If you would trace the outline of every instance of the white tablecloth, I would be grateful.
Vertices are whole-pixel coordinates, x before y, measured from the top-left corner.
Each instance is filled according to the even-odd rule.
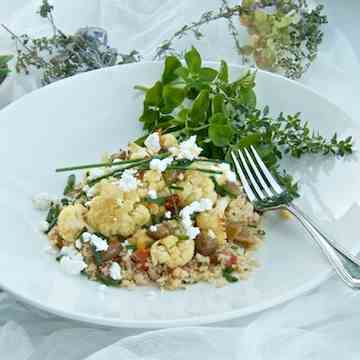
[[[337,278],[333,277],[318,289],[289,303],[260,314],[215,325],[202,329],[172,330],[168,332],[147,333],[140,338],[124,339],[128,336],[143,333],[142,329],[108,329],[67,320],[37,310],[19,302],[4,292],[0,293],[0,358],[6,360],[83,359],[108,345],[120,341],[97,358],[106,359],[113,357],[113,350],[120,359],[150,358],[155,359],[214,358],[269,359],[333,359],[337,358],[358,359],[360,352],[358,337],[360,330],[360,295],[344,287]],[[179,1],[163,0],[53,0],[56,10],[55,16],[57,24],[66,31],[74,31],[80,27],[88,25],[105,27],[109,32],[111,44],[122,52],[139,49],[146,59],[150,59],[154,48],[183,24],[197,18],[203,11],[217,6],[221,2],[217,0],[183,0]],[[326,28],[326,36],[318,59],[311,69],[301,81],[311,86],[340,106],[354,118],[360,115],[358,92],[359,87],[360,33],[357,16],[360,12],[360,3],[356,0],[337,2],[333,0],[322,0],[326,6],[330,24]],[[18,33],[26,32],[34,35],[47,34],[49,30],[47,22],[35,15],[40,0],[3,0],[0,9],[0,20]],[[218,60],[223,57],[234,64],[239,61],[230,38],[226,34],[226,23],[220,22],[208,27],[208,36],[197,45],[208,60]],[[32,76],[15,75],[0,87],[0,107],[5,105],[39,86],[39,82]],[[3,31],[0,35],[0,53],[13,48],[13,43]],[[179,49],[196,41],[189,38],[177,43]]]

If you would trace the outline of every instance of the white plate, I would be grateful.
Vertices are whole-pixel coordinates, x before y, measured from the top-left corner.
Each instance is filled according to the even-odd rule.
[[[142,63],[105,69],[76,76],[43,88],[10,105],[0,113],[0,148],[2,172],[0,178],[0,215],[1,221],[0,286],[32,305],[69,318],[106,325],[129,327],[165,327],[203,324],[251,314],[286,301],[315,287],[330,275],[329,267],[317,248],[306,237],[301,227],[295,221],[285,222],[274,216],[268,216],[266,242],[258,257],[262,265],[249,280],[221,288],[200,284],[183,291],[156,293],[155,297],[150,296],[153,290],[141,288],[132,291],[109,288],[102,295],[97,284],[82,277],[71,277],[63,274],[54,259],[43,251],[48,241],[36,231],[37,225],[44,215],[32,209],[31,199],[34,194],[44,191],[54,194],[61,194],[67,174],[55,174],[54,169],[59,166],[91,162],[99,158],[104,151],[113,151],[141,133],[141,127],[137,120],[142,108],[142,97],[132,88],[136,84],[150,84],[160,77],[162,66],[157,63]],[[358,160],[353,156],[339,162],[322,158],[289,161],[286,167],[300,179],[302,198],[299,203],[308,214],[318,218],[321,226],[352,251],[359,250],[358,232],[360,188],[355,181],[360,175]],[[309,120],[314,128],[330,135],[335,129],[341,136],[351,134],[359,141],[359,128],[339,109],[312,91],[286,79],[259,71],[257,78],[257,94],[261,104],[268,104],[274,113],[282,111],[286,113],[302,112],[304,119]],[[242,68],[232,67],[233,74],[239,74]]]

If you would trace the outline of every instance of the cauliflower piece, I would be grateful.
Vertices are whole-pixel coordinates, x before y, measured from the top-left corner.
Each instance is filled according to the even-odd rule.
[[[260,216],[255,212],[252,203],[248,202],[245,195],[240,195],[235,199],[230,202],[225,212],[225,215],[228,222],[247,224],[255,224],[259,222]]]
[[[155,242],[151,247],[150,251],[152,263],[155,266],[159,264],[164,264],[173,269],[180,267],[188,263],[194,256],[195,244],[193,240],[180,241],[175,235],[171,235]]]
[[[84,216],[87,210],[85,207],[80,204],[76,204],[74,205],[70,205],[64,208],[61,212],[58,218],[58,231],[61,237],[69,244],[74,243],[76,239],[82,230],[87,226],[84,219]]]
[[[138,250],[139,249],[144,249],[149,247],[154,243],[154,239],[147,235],[147,233],[146,229],[141,229],[137,231],[136,231],[134,235],[128,239],[128,242],[131,244],[136,246]]]
[[[178,144],[177,140],[175,136],[171,134],[165,134],[160,137],[160,144],[162,148],[167,149],[171,148],[172,147],[178,146]]]
[[[210,199],[214,204],[217,199],[217,194],[214,189],[214,184],[210,178],[202,173],[197,171],[188,171],[185,175],[185,177],[183,181],[177,183],[178,186],[184,189],[178,192],[177,192],[180,198],[180,202],[183,207],[189,205],[195,201],[205,198]]]
[[[149,171],[145,171],[142,181],[144,186],[149,190],[154,190],[158,193],[162,191],[162,190],[166,188],[166,184],[163,178],[161,173],[155,170],[147,170]]]
[[[140,146],[135,143],[130,143],[128,146],[128,151],[130,156],[129,159],[132,160],[142,159],[148,156],[148,154],[145,148]]]
[[[150,213],[146,207],[140,204],[136,204],[129,191],[129,193],[122,194],[119,198],[102,195],[95,197],[90,204],[90,209],[87,214],[86,218],[90,226],[106,236],[120,235],[126,237],[132,235],[137,229],[150,221]],[[130,199],[126,199],[128,194],[130,194]]]
[[[198,214],[196,217],[196,224],[203,232],[212,234],[213,233],[217,241],[219,247],[224,245],[226,241],[227,237],[226,230],[225,221],[223,216],[220,216],[216,208],[212,209],[212,210]]]

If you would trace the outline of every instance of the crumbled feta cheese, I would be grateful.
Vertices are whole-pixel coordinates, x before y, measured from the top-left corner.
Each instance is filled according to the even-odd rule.
[[[150,231],[153,232],[157,231],[157,226],[155,225],[151,225],[149,228]]]
[[[84,261],[83,257],[80,253],[76,252],[76,254],[66,255],[62,256],[60,260],[60,264],[64,272],[71,275],[77,275],[81,273],[87,266],[87,265]]]
[[[84,242],[89,242],[94,246],[96,251],[105,251],[108,249],[108,245],[106,241],[97,235],[86,232],[82,234],[83,243]]]
[[[49,228],[49,224],[48,222],[44,220],[45,221],[41,221],[39,224],[39,231],[43,233],[45,233]]]
[[[112,262],[112,263],[109,269],[110,277],[114,280],[121,280],[122,278],[121,268],[119,264],[116,262]]]
[[[158,133],[156,131],[148,136],[144,142],[144,144],[149,152],[152,154],[155,154],[159,152],[161,148],[160,142],[160,138]]]
[[[216,235],[213,230],[209,229],[211,230],[208,230],[208,234],[209,238],[214,239],[216,238]]]
[[[150,199],[155,199],[157,198],[157,194],[156,190],[150,189],[148,192],[148,197],[149,195]]]
[[[237,178],[235,172],[232,171],[230,165],[227,163],[221,163],[219,166],[220,171],[222,171],[224,176],[226,177],[227,181],[232,182],[236,182]]]
[[[75,242],[75,248],[79,250],[82,248],[82,243],[80,239],[77,239]]]
[[[195,201],[189,205],[185,207],[180,211],[180,215],[182,219],[182,225],[183,225],[187,235],[190,239],[194,239],[200,232],[199,228],[193,226],[192,220],[191,217],[194,213],[206,211],[211,209],[213,204],[211,200],[206,198],[204,198],[199,201]]]
[[[169,211],[166,211],[164,215],[166,219],[171,219],[172,215],[173,214]]]
[[[169,150],[172,154],[176,156],[177,159],[185,159],[192,160],[197,157],[199,156],[202,151],[202,148],[196,145],[196,136],[191,136],[190,138],[186,140],[179,144],[179,147],[171,147]]]
[[[41,211],[45,211],[49,209],[51,205],[51,204],[54,200],[54,198],[48,194],[46,193],[40,193],[36,195],[32,198],[34,208]]]
[[[151,170],[156,170],[160,172],[164,172],[167,168],[173,161],[174,160],[173,157],[166,157],[168,158],[160,159],[152,159],[150,162],[149,166]]]
[[[133,169],[128,169],[123,172],[123,173],[118,183],[119,188],[123,191],[126,192],[132,191],[137,189],[138,185],[138,180],[134,175],[137,171]]]
[[[85,192],[87,197],[89,198],[93,198],[96,194],[96,187],[94,186],[90,187],[89,185],[85,185],[82,189],[84,193]]]

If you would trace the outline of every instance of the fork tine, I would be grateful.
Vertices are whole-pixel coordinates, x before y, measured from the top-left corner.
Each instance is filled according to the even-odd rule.
[[[234,152],[232,150],[231,154],[236,170],[240,178],[242,184],[250,202],[252,202],[256,200],[257,198],[255,194],[251,188],[244,174],[237,158]]]
[[[272,196],[274,195],[264,179],[263,176],[258,169],[258,167],[255,163],[252,156],[251,157],[250,153],[247,148],[244,148],[244,151],[252,169],[256,176],[262,187],[265,191],[268,196]]]
[[[257,162],[265,177],[275,191],[276,192],[279,194],[283,192],[283,190],[276,180],[274,178],[260,157],[255,149],[253,145],[251,145],[251,149],[255,157]]]
[[[250,183],[255,190],[255,191],[262,200],[266,197],[263,192],[260,188],[252,173],[244,156],[242,151],[238,149],[238,153],[241,161],[245,170],[245,172],[247,176],[250,180]]]

